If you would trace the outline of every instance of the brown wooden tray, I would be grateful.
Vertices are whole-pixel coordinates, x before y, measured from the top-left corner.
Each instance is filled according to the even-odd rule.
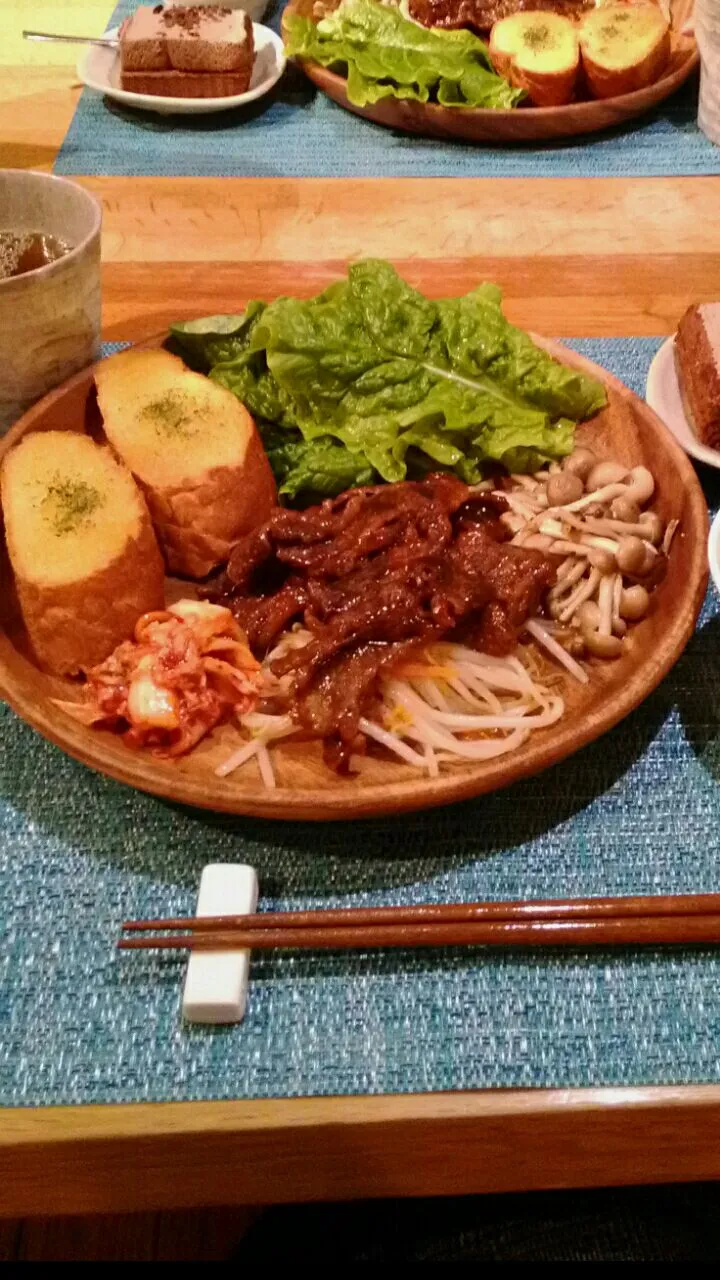
[[[346,78],[310,60],[298,59],[299,64],[310,80],[340,106],[358,115],[389,128],[422,135],[482,143],[515,143],[548,141],[596,132],[624,124],[652,109],[679,89],[699,65],[699,55],[694,37],[682,35],[681,29],[692,10],[693,0],[677,0],[672,9],[673,51],[664,75],[648,88],[609,99],[580,101],[558,107],[520,107],[509,110],[443,107],[435,104],[388,98],[368,107],[359,107],[348,101]],[[312,17],[314,0],[291,0],[283,13]]]
[[[501,1090],[413,1095],[365,1096],[11,1109],[0,1110],[0,1216],[108,1213],[217,1204],[261,1205],[292,1202],[473,1194],[557,1188],[718,1179],[720,1175],[720,1144],[712,1138],[720,1126],[719,1085],[618,1088]],[[422,1152],[422,1159],[408,1159],[408,1151]]]

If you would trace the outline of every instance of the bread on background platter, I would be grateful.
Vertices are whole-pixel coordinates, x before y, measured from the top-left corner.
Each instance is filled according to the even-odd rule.
[[[557,14],[531,11],[510,16],[496,23],[492,30],[489,49],[490,57],[496,70],[514,85],[525,90],[534,106],[557,106],[569,103],[575,95],[580,63],[580,53],[577,32],[573,22]]]
[[[231,391],[188,369],[181,359],[160,348],[153,350],[127,350],[99,363],[95,377],[104,431],[112,447],[141,485],[170,572],[200,579],[227,560],[235,541],[267,518],[278,497],[274,478],[253,419]]]
[[[37,662],[56,675],[78,675],[105,659],[130,634],[142,613],[164,607],[164,566],[143,496],[128,470],[116,461],[109,449],[74,431],[52,431],[29,434],[5,456],[0,471],[0,488],[8,551],[27,633]]]
[[[553,6],[529,1],[522,9],[494,23],[490,35],[489,54],[496,71],[518,87],[523,88],[534,106],[560,106],[568,104],[576,97],[609,98],[637,91],[654,83],[663,73],[671,54],[670,24],[662,9],[651,0],[632,3],[627,0],[606,0],[582,13],[567,15],[566,6],[557,5],[561,12],[552,12]]]
[[[602,5],[583,19],[579,28],[579,39],[584,75],[592,97],[603,99],[637,91],[654,83],[661,75],[671,55],[671,39],[669,22],[659,8],[650,3],[636,5],[617,3]]]

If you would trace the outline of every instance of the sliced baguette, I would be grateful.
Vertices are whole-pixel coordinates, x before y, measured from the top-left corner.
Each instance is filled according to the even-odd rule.
[[[227,559],[236,540],[267,518],[277,499],[275,480],[251,415],[229,390],[190,370],[177,357],[162,349],[124,351],[100,363],[96,371],[98,399],[107,439],[141,485],[170,571],[199,579]]]
[[[616,3],[604,5],[586,16],[579,26],[579,39],[584,73],[591,96],[602,99],[637,91],[654,83],[661,75],[670,57],[671,49],[670,27],[663,13],[652,3],[633,5]]]
[[[30,434],[6,455],[0,471],[0,484],[7,545],[25,625],[33,651],[40,665],[58,675],[75,675],[106,659],[118,644],[130,636],[141,614],[164,607],[164,568],[145,502],[129,471],[115,460],[110,450],[73,431],[50,431]]]
[[[514,14],[497,22],[492,29],[489,47],[490,58],[497,72],[516,86],[524,89],[534,106],[558,106],[568,104],[574,98],[579,68],[579,46],[575,27],[568,18],[549,12],[528,11]]]

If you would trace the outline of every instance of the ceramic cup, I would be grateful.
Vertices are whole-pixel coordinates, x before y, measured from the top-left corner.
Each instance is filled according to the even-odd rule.
[[[0,169],[0,231],[48,233],[71,247],[69,252],[55,262],[19,276],[0,280],[0,435],[35,401],[98,356],[101,317],[100,244],[102,209],[98,201],[80,186],[65,179],[31,171]]]

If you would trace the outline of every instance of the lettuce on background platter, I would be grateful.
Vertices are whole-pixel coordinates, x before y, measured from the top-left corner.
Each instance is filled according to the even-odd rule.
[[[287,15],[284,23],[287,56],[305,58],[342,71],[347,75],[349,101],[358,106],[365,107],[388,97],[426,102],[433,99],[446,106],[512,109],[525,95],[493,71],[485,43],[469,31],[443,31],[425,28],[403,16],[398,8],[371,0],[343,0],[340,6],[317,23],[298,15]]]
[[[291,500],[330,496],[354,485],[401,480],[439,466],[452,469],[470,484],[481,479],[488,463],[499,463],[514,471],[531,471],[572,451],[575,423],[591,416],[607,403],[603,385],[554,359],[503,317],[500,290],[486,283],[463,297],[432,301],[410,287],[387,262],[368,260],[352,264],[346,277],[312,299],[281,298],[267,305],[253,301],[242,316],[216,317],[172,326],[173,337],[195,365],[238,395],[256,419],[281,490]]]

